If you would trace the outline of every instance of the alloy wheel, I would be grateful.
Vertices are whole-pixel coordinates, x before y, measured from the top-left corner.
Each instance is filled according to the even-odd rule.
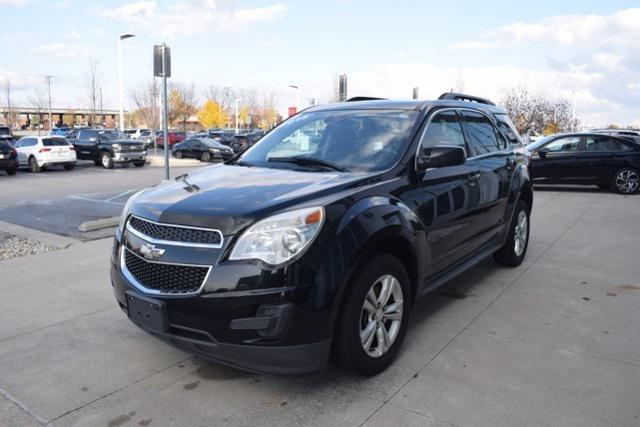
[[[635,193],[638,189],[640,185],[640,178],[636,172],[632,170],[628,169],[624,169],[618,173],[615,180],[616,188],[622,193],[626,194],[630,194]]]
[[[362,347],[369,356],[375,358],[383,356],[392,346],[400,331],[403,315],[403,295],[401,285],[397,278],[387,274],[377,279],[370,288],[366,296],[361,310],[360,321],[360,336]]]
[[[528,231],[528,219],[525,211],[521,210],[518,215],[514,232],[514,251],[517,257],[521,256],[526,246]]]

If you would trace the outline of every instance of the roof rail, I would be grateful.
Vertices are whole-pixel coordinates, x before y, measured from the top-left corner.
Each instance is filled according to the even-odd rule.
[[[483,104],[495,106],[493,102],[487,99],[461,93],[447,92],[439,96],[438,100],[453,100],[464,101],[475,102]]]
[[[361,96],[355,96],[357,97],[353,97],[346,100],[346,102],[369,101],[372,100],[384,100],[388,98],[373,97]]]

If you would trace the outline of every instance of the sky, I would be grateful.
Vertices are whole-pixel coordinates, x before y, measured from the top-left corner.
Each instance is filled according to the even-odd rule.
[[[14,104],[29,106],[35,92],[46,88],[44,76],[52,75],[52,99],[55,106],[77,108],[88,104],[85,76],[90,58],[96,60],[104,85],[104,108],[117,108],[118,35],[131,32],[137,36],[122,42],[126,94],[152,77],[152,45],[165,42],[172,48],[172,80],[177,83],[194,83],[200,91],[211,85],[257,89],[262,97],[273,93],[282,112],[296,103],[296,90],[287,86],[298,85],[301,108],[313,97],[327,103],[333,96],[338,74],[348,75],[348,94],[410,99],[413,87],[419,87],[420,98],[432,99],[453,88],[497,100],[510,88],[523,88],[551,99],[575,99],[577,116],[585,126],[640,125],[640,0],[486,1],[457,0],[453,2],[356,0],[289,1],[283,0],[128,0],[106,1],[78,0],[0,0],[0,80],[10,79],[14,88]],[[125,96],[125,108],[134,107],[129,95]]]

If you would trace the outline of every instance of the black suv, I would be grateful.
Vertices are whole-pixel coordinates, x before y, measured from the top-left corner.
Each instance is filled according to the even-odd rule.
[[[115,163],[132,163],[137,167],[145,166],[147,153],[144,143],[137,141],[127,139],[126,135],[117,130],[109,129],[82,129],[78,133],[76,138],[70,140],[73,144],[76,150],[78,160],[92,160],[97,165],[101,165],[105,168],[113,168]]]
[[[382,371],[392,362],[402,344],[413,302],[490,255],[502,265],[518,266],[526,255],[533,195],[528,169],[529,157],[505,112],[486,100],[458,94],[446,94],[436,101],[401,101],[381,100],[343,103],[310,108],[286,120],[240,156],[225,163],[201,169],[133,195],[126,205],[114,241],[110,274],[117,302],[135,324],[170,344],[212,360],[250,370],[278,373],[304,373],[324,368],[330,356],[343,368],[369,375]]]

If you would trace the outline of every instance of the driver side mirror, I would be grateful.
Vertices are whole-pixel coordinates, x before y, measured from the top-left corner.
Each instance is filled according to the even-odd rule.
[[[541,159],[545,159],[547,155],[548,151],[547,149],[543,148],[539,150],[538,151],[538,155]]]
[[[422,149],[417,160],[417,167],[418,171],[423,171],[430,168],[437,168],[464,164],[466,160],[466,153],[463,147],[455,146],[436,146]]]

